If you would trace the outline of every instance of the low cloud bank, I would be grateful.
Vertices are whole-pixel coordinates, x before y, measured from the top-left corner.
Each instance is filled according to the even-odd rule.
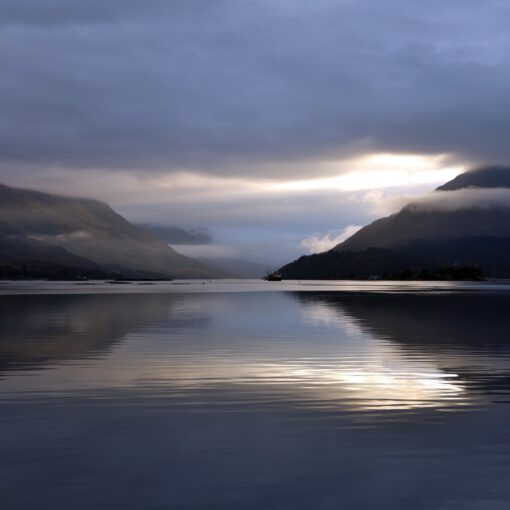
[[[239,252],[234,246],[208,244],[203,244],[199,245],[180,245],[172,246],[177,251],[182,254],[194,258],[216,259],[233,258],[239,256]]]
[[[38,234],[28,235],[27,237],[32,240],[50,243],[63,243],[75,240],[88,239],[93,237],[91,233],[86,231],[80,230],[78,231],[74,231],[66,234],[48,235],[42,234]]]
[[[355,225],[350,225],[339,231],[330,231],[325,234],[315,233],[301,241],[300,246],[310,254],[321,253],[329,250],[338,244],[350,237],[363,227]]]
[[[440,211],[451,212],[459,210],[476,208],[481,209],[487,209],[497,207],[506,207],[510,208],[510,189],[506,188],[480,189],[482,188],[468,188],[454,191],[436,191],[414,200],[403,208],[413,211]]]

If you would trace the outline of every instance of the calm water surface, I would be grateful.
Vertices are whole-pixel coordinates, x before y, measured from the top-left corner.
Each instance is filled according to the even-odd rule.
[[[262,284],[255,282],[174,282],[149,286],[131,285],[40,283],[0,284],[0,502],[1,510],[36,509],[151,509],[376,509],[507,510],[510,506],[510,286],[493,284],[304,283]]]

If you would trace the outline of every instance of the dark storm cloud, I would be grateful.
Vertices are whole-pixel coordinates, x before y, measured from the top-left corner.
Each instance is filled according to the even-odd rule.
[[[48,167],[122,169],[159,172],[187,168],[214,173],[280,173],[282,177],[310,171],[306,165],[263,166],[259,163],[306,161],[350,155],[371,150],[450,154],[473,163],[509,161],[509,117],[510,43],[508,32],[510,5],[507,1],[371,0],[150,0],[142,2],[131,0],[0,0],[0,179],[18,167],[28,173]]]

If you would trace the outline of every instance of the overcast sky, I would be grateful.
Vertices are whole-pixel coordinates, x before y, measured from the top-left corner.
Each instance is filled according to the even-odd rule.
[[[473,165],[510,162],[510,93],[510,2],[499,0],[261,0],[0,0],[0,179],[3,183],[106,200],[132,221],[210,228],[218,243],[237,246],[239,253],[267,260],[284,260],[313,249],[314,240],[336,239],[394,207],[397,196],[423,193]]]

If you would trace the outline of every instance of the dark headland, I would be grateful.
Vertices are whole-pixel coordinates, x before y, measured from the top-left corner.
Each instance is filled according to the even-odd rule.
[[[484,167],[467,172],[438,188],[423,199],[410,202],[398,212],[387,217],[376,220],[327,252],[302,257],[282,267],[280,271],[285,279],[401,279],[478,280],[484,277],[510,278],[510,169],[502,167]]]

